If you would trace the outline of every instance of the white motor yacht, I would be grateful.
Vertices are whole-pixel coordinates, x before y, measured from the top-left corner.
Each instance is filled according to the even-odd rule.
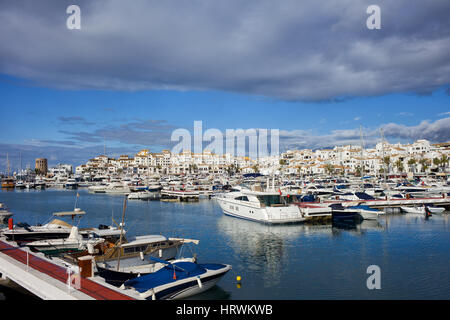
[[[298,206],[290,202],[288,195],[283,196],[278,192],[274,190],[259,191],[240,188],[240,190],[228,193],[224,193],[219,195],[215,198],[221,207],[225,215],[236,217],[249,220],[271,224],[291,223],[302,222],[307,219],[302,214]]]
[[[105,193],[110,194],[130,194],[131,192],[130,187],[122,183],[118,182],[114,182],[110,184],[104,189],[104,191]]]

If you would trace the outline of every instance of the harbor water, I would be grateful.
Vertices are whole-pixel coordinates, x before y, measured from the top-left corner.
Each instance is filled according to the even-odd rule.
[[[203,200],[193,203],[178,203],[170,202],[129,200],[125,216],[125,227],[128,236],[151,234],[160,234],[170,237],[181,237],[200,240],[199,246],[189,245],[181,253],[184,257],[197,253],[199,263],[224,263],[232,265],[233,269],[213,289],[189,299],[272,300],[320,299],[450,299],[450,249],[450,220],[448,212],[425,220],[423,216],[408,214],[385,215],[377,221],[367,221],[354,225],[312,225],[302,224],[271,226],[226,216],[222,212],[215,200]],[[73,210],[78,192],[77,206],[88,213],[79,222],[78,227],[96,227],[100,224],[112,224],[112,217],[117,223],[121,221],[124,196],[100,194],[92,194],[82,190],[49,190],[0,191],[0,199],[14,214],[14,222],[26,222],[30,224],[45,223],[51,220],[53,212]],[[373,264],[380,268],[381,289],[368,290],[367,279],[372,275],[367,273],[367,268]],[[0,299],[11,297],[10,292],[0,288]],[[243,279],[239,283],[235,280],[238,275]]]

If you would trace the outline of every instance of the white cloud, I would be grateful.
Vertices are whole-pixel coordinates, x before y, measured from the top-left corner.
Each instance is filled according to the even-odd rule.
[[[434,143],[450,141],[450,117],[448,117],[434,122],[424,121],[415,126],[409,126],[393,123],[389,123],[381,126],[375,129],[362,129],[364,144],[369,147],[374,145],[381,140],[380,128],[382,128],[385,138],[393,143],[399,140],[410,142],[422,139],[426,139]],[[291,149],[301,149],[305,148],[316,149],[350,144],[357,145],[361,144],[360,128],[345,130],[335,130],[328,134],[322,135],[312,135],[309,131],[297,130],[289,131],[285,130],[280,130],[280,147]]]

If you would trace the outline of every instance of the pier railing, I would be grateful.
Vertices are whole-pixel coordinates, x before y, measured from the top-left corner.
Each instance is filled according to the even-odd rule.
[[[26,266],[27,272],[31,271],[30,268],[68,285],[68,289],[76,289],[88,295],[97,300],[131,300],[133,298],[104,286],[84,277],[78,275],[76,271],[76,266],[64,267],[51,262],[46,259],[39,257],[20,247],[16,247],[2,241],[0,241],[0,252],[10,257]]]

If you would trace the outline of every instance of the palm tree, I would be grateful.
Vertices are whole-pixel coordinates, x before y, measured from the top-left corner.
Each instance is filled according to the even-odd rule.
[[[414,167],[416,163],[416,161],[413,157],[412,159],[408,160],[408,165],[413,173],[414,173]]]
[[[440,162],[442,166],[443,172],[445,172],[446,167],[449,161],[449,157],[446,155],[442,155],[441,160],[440,158]]]
[[[389,156],[385,156],[383,159],[384,164],[387,166],[387,172],[389,175],[390,171],[390,158]]]
[[[331,164],[326,164],[325,167],[325,171],[330,175],[332,175],[334,172],[334,166]]]
[[[399,159],[395,162],[395,166],[397,167],[398,172],[403,172],[404,168],[403,166],[403,162]]]
[[[362,175],[362,171],[360,166],[359,165],[355,168],[356,172],[356,176],[361,176]]]
[[[441,164],[441,160],[438,158],[433,158],[433,164],[437,167],[439,168]]]
[[[425,172],[428,168],[429,160],[424,158],[421,158],[419,161],[419,162],[421,165],[421,171]]]
[[[297,172],[300,176],[301,174],[301,172],[302,166],[298,165],[296,166],[297,170]]]

